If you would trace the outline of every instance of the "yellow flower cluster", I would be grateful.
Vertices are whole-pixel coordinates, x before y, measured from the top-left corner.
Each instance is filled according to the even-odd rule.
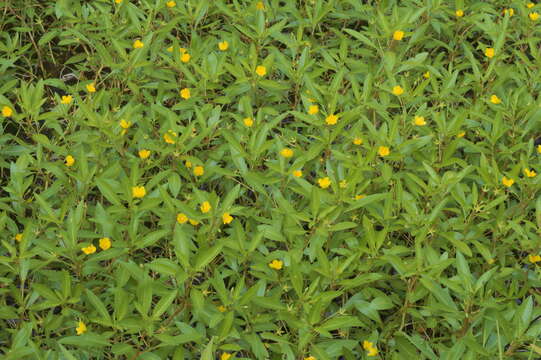
[[[69,167],[73,166],[75,164],[75,160],[72,155],[67,155],[65,158],[65,165]]]
[[[395,96],[399,96],[403,94],[404,93],[404,89],[399,85],[395,85],[392,90],[392,92]]]
[[[413,120],[414,125],[419,126],[425,126],[426,124],[425,118],[422,116],[415,116],[414,121]]]
[[[136,186],[132,187],[132,197],[135,198],[143,198],[146,194],[146,190],[144,186]]]
[[[175,144],[176,142],[175,138],[177,137],[177,133],[172,131],[173,130],[169,130],[163,135],[164,141],[168,144]]]
[[[386,146],[380,146],[378,149],[378,153],[381,157],[385,157],[389,155],[390,153],[390,148]]]
[[[515,180],[511,178],[508,178],[504,176],[502,179],[502,181],[503,185],[507,187],[511,187],[515,182]]]
[[[227,41],[223,41],[218,43],[218,47],[220,51],[226,51],[229,47],[229,43]]]
[[[272,269],[279,270],[281,270],[283,266],[283,262],[280,260],[276,259],[272,261],[267,265]]]
[[[253,119],[249,117],[247,117],[243,119],[243,124],[247,127],[252,127],[254,123]]]
[[[283,148],[280,152],[281,156],[285,158],[290,158],[292,157],[294,153],[292,149],[288,148]]]
[[[194,175],[198,177],[203,176],[204,174],[204,167],[202,166],[195,166],[193,172]]]
[[[194,226],[199,224],[198,220],[189,219],[187,215],[183,213],[178,213],[176,219],[179,224],[184,224],[188,222],[188,221]],[[228,212],[224,212],[222,215],[222,221],[224,225],[229,224],[234,220],[234,217]],[[204,213],[205,213],[211,210],[211,206],[209,202],[204,202],[201,206],[200,210]]]
[[[11,117],[13,113],[13,110],[8,106],[3,106],[2,109],[2,115],[5,117]]]
[[[99,239],[99,247],[104,251],[110,249],[112,245],[111,239],[107,237],[106,237]],[[89,246],[81,248],[84,254],[89,255],[95,253],[97,249],[93,244],[90,244]]]
[[[142,150],[139,150],[138,154],[141,159],[146,159],[150,156],[151,152],[149,150],[145,149],[140,149]]]
[[[378,352],[377,348],[376,348],[372,342],[365,340],[363,342],[363,349],[367,351],[367,356],[371,357],[373,356],[377,356]]]
[[[260,66],[257,66],[255,71],[257,75],[259,75],[261,77],[265,76],[267,74],[267,70],[265,66],[261,65],[258,65]]]
[[[212,207],[210,203],[211,202],[205,201],[201,204],[200,209],[202,213],[208,213],[212,208]]]
[[[77,324],[76,331],[77,335],[81,335],[85,333],[87,330],[87,328],[84,322],[80,321]]]
[[[331,181],[329,177],[326,177],[318,179],[318,183],[320,187],[324,189],[328,188],[331,184]]]
[[[338,120],[338,116],[334,114],[331,114],[327,116],[325,120],[327,125],[334,125],[336,124]]]

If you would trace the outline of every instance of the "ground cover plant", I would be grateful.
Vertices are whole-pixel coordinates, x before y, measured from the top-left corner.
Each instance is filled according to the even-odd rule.
[[[541,5],[523,1],[197,0],[2,0],[0,11],[0,359],[305,359],[541,359],[541,261],[540,132]]]

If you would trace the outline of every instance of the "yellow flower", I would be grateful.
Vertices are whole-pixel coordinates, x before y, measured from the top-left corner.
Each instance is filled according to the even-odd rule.
[[[86,88],[89,93],[93,93],[97,91],[96,90],[94,83],[90,83],[92,84],[88,84],[87,83]]]
[[[428,71],[424,73],[423,76],[424,78],[429,79],[430,77],[430,71],[429,73]]]
[[[310,356],[305,358],[303,359],[305,360],[317,360],[314,356]]]
[[[202,176],[204,173],[204,167],[202,166],[196,166],[193,171],[193,174],[196,176]]]
[[[99,247],[104,251],[109,249],[110,247],[111,249],[111,242],[110,238],[106,237],[99,239]]]
[[[343,180],[339,182],[339,187],[342,188],[346,188],[347,186],[347,181],[345,180]]]
[[[386,146],[380,146],[378,149],[378,154],[383,157],[388,156],[390,153],[390,148]]]
[[[189,219],[190,224],[194,226],[197,226],[199,223],[200,222],[194,219]]]
[[[259,75],[261,77],[265,76],[267,72],[266,67],[262,65],[258,65],[260,66],[257,66],[255,71],[257,75]]]
[[[144,45],[144,43],[138,39],[134,41],[133,46],[134,49],[139,49],[143,47]]]
[[[425,126],[426,124],[425,118],[422,116],[415,116],[414,121],[414,125],[419,126]]]
[[[373,356],[377,356],[378,352],[377,348],[373,347],[369,349],[368,350],[367,356],[371,357]]]
[[[166,49],[168,52],[173,52],[173,48],[174,50],[173,46],[171,46]]]
[[[115,0],[115,3],[118,4],[122,3],[123,0]]]
[[[291,158],[293,155],[293,150],[288,148],[283,148],[280,152],[281,156],[283,156],[285,158]]]
[[[187,216],[183,213],[178,213],[176,219],[179,224],[183,224],[187,222],[189,220]]]
[[[186,168],[191,168],[192,166],[192,162],[188,160],[186,160],[185,163]]]
[[[163,137],[165,142],[169,144],[175,144],[175,141],[169,133],[165,133]]]
[[[280,260],[276,260],[276,259],[274,260],[268,264],[269,267],[276,270],[281,270],[283,266],[283,262]]]
[[[331,184],[331,179],[330,181],[329,177],[326,177],[318,179],[318,183],[320,187],[324,189],[329,187]]]
[[[81,250],[87,255],[88,255],[92,254],[96,252],[96,247],[92,244],[87,247],[83,247]]]
[[[22,240],[23,236],[23,234],[21,233],[19,233],[14,236],[16,237],[14,237],[17,242],[20,242]]]
[[[398,41],[402,40],[404,36],[404,32],[400,30],[396,30],[393,34],[393,39],[397,41]]]
[[[126,121],[125,119],[121,119],[119,123],[120,125],[123,129],[127,129],[131,127],[132,125],[131,121]]]
[[[254,122],[252,118],[248,117],[243,119],[243,122],[246,127],[252,127]]]
[[[535,4],[531,2],[526,5],[528,7],[526,8],[531,8],[535,6]]]
[[[508,178],[504,176],[502,180],[503,185],[507,187],[511,187],[514,183],[515,182],[514,179],[510,178]]]
[[[499,104],[501,103],[501,99],[496,95],[492,95],[490,99],[490,102],[494,104]]]
[[[226,51],[228,49],[229,45],[228,41],[224,41],[226,40],[223,41],[218,43],[218,47],[220,51]]]
[[[222,305],[221,305],[217,307],[218,311],[222,312],[222,313],[227,311],[226,307]]]
[[[61,97],[61,104],[69,104],[71,103],[73,99],[71,95],[65,95]]]
[[[187,100],[188,99],[191,97],[191,93],[189,88],[184,88],[180,91],[180,95],[182,98]]]
[[[327,125],[334,125],[336,124],[338,120],[338,116],[334,114],[331,114],[327,116],[325,120]]]
[[[462,17],[464,14],[463,10],[459,9],[455,11],[455,15],[458,17]]]
[[[512,17],[514,14],[514,9],[512,8],[508,8],[510,9],[505,9],[503,10],[503,14],[506,15],[506,14],[510,16],[508,17]]]
[[[318,113],[319,111],[319,106],[317,105],[310,105],[308,111],[308,112],[310,115],[314,115]]]
[[[531,253],[528,257],[529,261],[532,263],[536,263],[541,261],[541,256],[539,255],[531,255]]]
[[[393,87],[392,92],[394,95],[399,96],[403,94],[404,93],[404,89],[399,85],[397,85]]]
[[[456,136],[457,138],[461,138],[465,136],[466,132],[464,131],[459,132]]]
[[[184,63],[188,63],[190,61],[191,57],[192,56],[188,53],[186,52],[181,55],[180,60]]]
[[[369,341],[365,340],[364,340],[362,345],[364,350],[367,350],[372,348],[373,347],[373,343]]]
[[[232,222],[233,221],[233,217],[229,214],[231,213],[225,212],[222,216],[223,224],[228,224]]]
[[[524,169],[524,174],[528,177],[535,177],[536,175],[536,174],[535,170],[531,170],[527,168]]]
[[[176,2],[171,0],[172,1],[168,1],[166,4],[167,7],[172,8],[176,6]]]
[[[183,54],[187,52],[187,49],[186,49],[182,47],[180,47],[179,50],[180,53]]]
[[[486,48],[485,51],[485,57],[486,55],[489,59],[490,58],[494,57],[495,53],[495,52],[494,48]]]
[[[378,354],[378,350],[377,349],[373,344],[372,342],[366,340],[364,341],[363,342],[363,348],[368,352],[367,355],[368,356],[375,356]]]
[[[355,196],[355,200],[360,200],[366,197],[365,195],[359,194]]]
[[[221,354],[220,359],[221,360],[229,360],[232,356],[232,354],[225,352]]]
[[[78,324],[77,328],[76,326],[76,331],[77,335],[80,335],[86,332],[87,330],[87,328],[83,321],[79,321]]]
[[[296,170],[292,172],[293,176],[296,177],[302,177],[303,174],[301,170]]]
[[[265,6],[263,2],[264,1],[258,1],[256,4],[256,9],[259,10],[265,10]]]
[[[211,209],[212,208],[210,203],[207,201],[206,201],[201,204],[200,209],[202,213],[208,213]]]
[[[541,145],[538,145],[537,148],[538,153],[541,153]]]
[[[142,159],[146,159],[150,156],[151,152],[150,151],[145,149],[141,149],[138,153],[139,157]]]
[[[361,145],[363,142],[364,141],[360,138],[357,137],[353,139],[353,144],[356,145]]]
[[[65,161],[65,165],[69,167],[73,166],[75,162],[75,158],[74,160],[73,156],[69,155],[67,157],[66,155]]]
[[[3,106],[2,109],[2,115],[5,117],[11,117],[13,113],[13,110],[8,106]]]
[[[146,195],[146,191],[144,186],[136,186],[132,187],[132,196],[135,198],[142,198]]]
[[[529,17],[532,21],[536,21],[538,20],[540,15],[536,12],[533,12],[528,15]]]

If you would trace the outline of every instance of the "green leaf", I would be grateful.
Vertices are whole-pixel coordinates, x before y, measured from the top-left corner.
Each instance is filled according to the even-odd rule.
[[[202,271],[209,263],[213,261],[216,256],[220,253],[223,245],[219,244],[199,251],[195,259],[194,271],[197,272]]]
[[[85,292],[88,299],[101,316],[103,320],[104,320],[108,323],[111,323],[111,319],[110,315],[102,301],[91,291],[87,289],[86,288]]]
[[[158,302],[154,308],[154,313],[153,311],[152,317],[154,320],[158,320],[161,315],[168,309],[176,298],[177,296],[177,292],[178,291],[174,290],[163,296]]]

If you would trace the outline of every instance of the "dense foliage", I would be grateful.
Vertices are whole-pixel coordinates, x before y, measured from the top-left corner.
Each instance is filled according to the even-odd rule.
[[[366,359],[541,359],[541,198],[540,194],[541,148],[541,5],[520,1],[366,0],[175,0],[2,0],[0,4],[0,351],[2,359],[285,359],[289,360]]]

